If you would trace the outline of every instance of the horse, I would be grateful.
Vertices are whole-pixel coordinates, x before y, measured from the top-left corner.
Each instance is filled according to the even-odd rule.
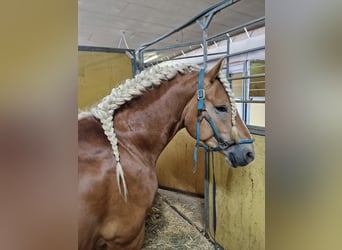
[[[158,186],[155,168],[158,157],[166,146],[179,130],[185,127],[190,135],[208,148],[217,148],[226,158],[227,163],[233,167],[244,166],[254,160],[254,148],[250,134],[246,126],[239,116],[232,91],[227,80],[221,70],[224,63],[223,57],[209,70],[203,74],[203,89],[197,89],[200,72],[199,67],[194,65],[176,64],[163,66],[157,65],[141,72],[132,79],[127,80],[112,91],[90,110],[79,113],[78,124],[78,164],[79,182],[78,186],[79,202],[78,250],[121,249],[141,249],[144,240],[145,219],[152,205]],[[198,109],[198,104],[201,100],[205,101],[205,107]],[[249,143],[240,143],[245,139]]]

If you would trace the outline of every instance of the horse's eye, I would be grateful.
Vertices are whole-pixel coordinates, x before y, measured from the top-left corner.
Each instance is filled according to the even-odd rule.
[[[227,106],[223,105],[219,106],[214,106],[216,111],[224,113],[225,111],[225,113],[229,111],[228,110]]]

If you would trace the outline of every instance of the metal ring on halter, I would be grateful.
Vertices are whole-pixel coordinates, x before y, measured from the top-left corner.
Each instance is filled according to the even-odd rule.
[[[234,140],[229,140],[231,141],[223,141],[219,142],[218,146],[220,149],[221,150],[225,150],[229,148],[231,146],[235,144],[236,144]]]

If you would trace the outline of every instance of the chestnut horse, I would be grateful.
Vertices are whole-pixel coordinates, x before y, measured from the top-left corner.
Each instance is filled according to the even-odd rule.
[[[205,108],[199,112],[197,108],[198,100],[198,94],[197,87],[199,75],[198,67],[191,65],[181,65],[155,66],[148,70],[142,72],[133,79],[128,80],[115,89],[96,106],[89,111],[79,114],[78,129],[79,146],[78,153],[79,188],[79,235],[78,249],[82,250],[107,249],[141,249],[144,236],[144,226],[145,218],[151,207],[158,185],[155,168],[157,158],[169,142],[180,129],[185,127],[191,136],[196,138],[196,123],[200,131],[199,140],[209,147],[216,147],[223,142],[227,142],[224,147],[220,147],[221,151],[226,157],[228,164],[234,166],[245,166],[254,159],[254,147],[252,143],[239,143],[239,141],[251,139],[251,135],[238,114],[232,92],[229,87],[229,83],[220,72],[223,62],[222,58],[218,63],[205,74],[203,80],[203,97],[205,101]],[[207,119],[198,120],[198,113],[211,118],[211,122],[216,126],[214,130]],[[215,135],[219,132],[219,138]]]

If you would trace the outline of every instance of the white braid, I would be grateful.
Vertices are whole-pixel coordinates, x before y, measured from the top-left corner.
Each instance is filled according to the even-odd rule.
[[[233,92],[227,79],[225,75],[222,71],[220,71],[218,76],[224,87],[227,93],[230,100],[231,106],[232,118],[231,116],[232,125],[232,129],[231,134],[232,132],[232,138],[236,140],[239,140],[238,131],[236,125],[237,105],[236,107],[235,97]]]
[[[111,144],[116,163],[116,175],[117,183],[120,193],[122,194],[121,186],[122,184],[124,198],[126,202],[128,192],[123,169],[121,164],[118,146],[118,142],[114,128],[113,119],[114,111],[118,109],[120,106],[138,96],[142,95],[146,90],[148,88],[159,85],[162,80],[169,80],[176,76],[177,72],[183,73],[185,71],[193,71],[198,70],[197,66],[186,64],[174,64],[161,67],[162,66],[157,65],[136,75],[134,79],[129,79],[117,87],[112,89],[111,93],[105,97],[94,107],[90,111],[93,115],[101,121],[104,132]]]

